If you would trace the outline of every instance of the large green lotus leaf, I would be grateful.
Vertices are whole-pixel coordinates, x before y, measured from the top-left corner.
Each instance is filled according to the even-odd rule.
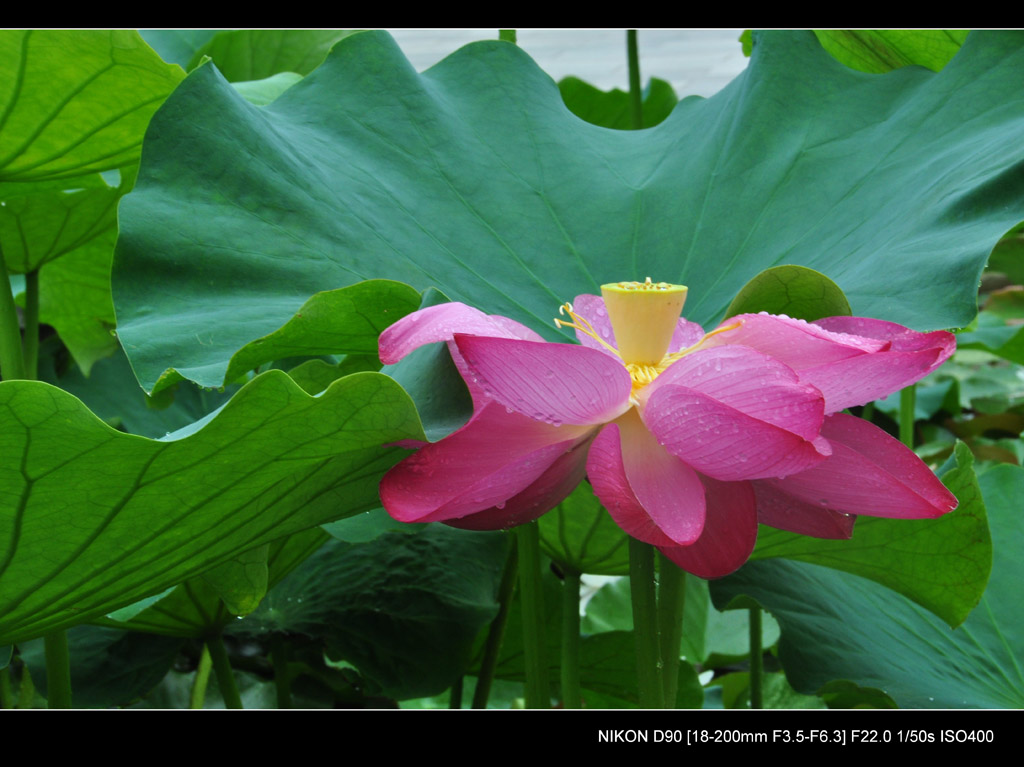
[[[25,181],[70,177],[119,167],[138,158],[144,131],[153,113],[184,76],[179,66],[165,64],[134,30],[9,30],[0,32],[0,181]]]
[[[227,609],[204,573],[189,580],[173,589],[170,593],[126,620],[117,620],[115,615],[94,621],[97,625],[177,637],[201,638],[220,633],[235,618]],[[329,536],[319,528],[311,528],[270,543],[267,559],[268,584],[271,589],[321,546]]]
[[[112,357],[98,361],[93,367],[88,379],[77,366],[71,365],[65,370],[57,371],[54,346],[60,347],[56,339],[46,339],[41,343],[38,378],[70,393],[79,399],[98,417],[113,426],[129,433],[152,438],[164,437],[199,420],[225,404],[237,387],[231,387],[230,393],[202,389],[189,382],[182,382],[173,393],[173,401],[165,407],[159,407],[142,391],[134,377],[127,359],[119,347]]]
[[[921,65],[938,72],[955,56],[967,37],[967,30],[816,30],[816,34],[823,47],[839,61],[861,71],[873,73],[880,73],[908,65]]]
[[[986,587],[991,569],[993,545],[989,530],[984,501],[974,472],[972,455],[968,446],[960,442],[955,449],[955,466],[940,476],[944,483],[960,502],[955,511],[934,520],[900,520],[864,517],[858,518],[851,540],[823,540],[761,526],[752,559],[781,557],[819,564],[863,576],[895,590],[930,610],[953,626],[959,625],[977,604]]]
[[[8,270],[17,273],[26,273],[83,246],[116,226],[116,207],[123,190],[116,186],[109,186],[98,173],[77,179],[30,183],[0,183],[0,237]]]
[[[422,525],[414,523],[403,523],[393,519],[382,507],[371,511],[320,526],[321,528],[333,537],[346,543],[364,543],[372,541],[386,533],[393,533],[416,534]]]
[[[1024,484],[1024,469],[1004,464],[981,475],[979,482],[987,506],[995,544],[991,581],[979,605],[959,628],[951,630],[934,616],[899,595],[861,578],[803,562],[777,561],[753,561],[731,577],[710,584],[715,603],[723,606],[740,595],[751,595],[775,615],[783,629],[778,653],[791,683],[801,692],[813,693],[835,678],[886,691],[902,707],[937,708],[1019,708],[1024,706],[1024,617],[1020,609],[1020,584],[1024,576],[1020,552],[1024,544],[1024,517],[1019,513]]]
[[[499,533],[467,532],[439,525],[420,526],[413,534],[389,533],[365,543],[351,544],[332,539],[268,594],[260,608],[243,620],[230,625],[228,630],[239,633],[294,632],[322,638],[330,658],[351,662],[371,685],[370,693],[401,699],[436,694],[447,688],[465,671],[473,641],[482,627],[498,613],[497,592],[507,552],[508,537]]]
[[[376,276],[443,290],[449,297],[524,322],[552,339],[567,339],[550,321],[560,302],[612,280],[652,277],[690,285],[687,316],[706,325],[720,317],[739,288],[762,269],[788,262],[813,268],[835,281],[848,297],[854,314],[881,317],[923,329],[966,324],[975,314],[977,280],[992,245],[1016,222],[1024,184],[1018,165],[1024,157],[1024,93],[1016,84],[1024,60],[1023,34],[976,33],[940,74],[908,67],[883,75],[865,75],[835,62],[809,32],[761,34],[748,69],[711,99],[686,98],[662,124],[644,131],[613,131],[582,122],[565,108],[555,84],[517,47],[497,40],[469,44],[423,74],[417,74],[385,32],[362,32],[340,41],[322,66],[265,108],[250,105],[209,65],[193,71],[153,119],[147,134],[146,160],[136,189],[121,205],[122,233],[113,278],[120,333],[142,384],[149,390],[168,366],[190,369],[196,356],[220,361],[189,374],[204,385],[220,385],[228,360],[240,347],[281,327],[312,294]]]
[[[232,83],[237,91],[250,102],[259,106],[263,106],[272,102],[293,85],[302,79],[300,74],[284,72],[261,80]]]
[[[404,453],[401,449],[381,446],[406,438],[424,438],[411,400],[392,379],[375,372],[359,373],[337,381],[318,397],[309,397],[283,372],[271,370],[252,380],[214,416],[179,433],[180,439],[157,441],[118,432],[99,420],[76,398],[43,382],[0,382],[0,642],[27,639],[89,620],[177,584],[244,551],[292,533],[378,506],[378,477]]]
[[[629,573],[628,537],[614,521],[597,499],[589,483],[582,483],[574,492],[553,510],[538,520],[541,546],[550,557],[557,562],[583,573],[606,575],[624,575]]]
[[[378,371],[382,368],[380,362],[376,355],[347,355],[340,362],[332,364],[320,358],[308,360],[288,369],[289,376],[307,393],[315,395],[322,391],[331,383],[337,379],[356,372],[373,371]]]
[[[378,355],[377,339],[381,332],[403,316],[419,308],[421,300],[419,292],[402,283],[382,280],[371,280],[345,288],[316,294],[305,303],[291,320],[274,333],[249,343],[233,356],[227,371],[227,380],[233,380],[247,371],[270,361],[291,357],[336,354]]]
[[[267,592],[268,586],[268,544],[264,544],[253,549],[241,552],[198,576],[210,585],[230,615],[244,616],[256,609]]]
[[[319,66],[335,43],[354,32],[351,30],[221,30],[204,45],[194,52],[186,69],[191,69],[198,65],[203,56],[208,56],[230,82],[260,80],[285,71],[306,75]]]
[[[172,667],[182,644],[180,639],[129,633],[115,629],[92,626],[78,626],[68,632],[70,666],[73,701],[76,708],[107,708],[126,705],[143,696],[156,686]],[[31,672],[33,680],[44,697],[47,693],[47,681],[44,640],[38,639],[19,644],[19,653]]]

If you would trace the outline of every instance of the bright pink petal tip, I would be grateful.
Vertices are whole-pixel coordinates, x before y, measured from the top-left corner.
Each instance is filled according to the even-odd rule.
[[[558,428],[512,413],[496,403],[491,403],[478,411],[466,426],[437,443],[427,445],[392,468],[381,481],[380,492],[382,503],[391,516],[402,522],[442,521],[461,517],[497,506],[520,494],[541,477],[566,453],[587,437],[589,430],[579,427]]]
[[[544,341],[538,334],[517,322],[498,315],[489,315],[459,302],[451,302],[421,309],[406,316],[384,330],[379,339],[379,357],[384,364],[395,364],[414,350],[426,344],[452,340],[456,333],[506,338],[516,338],[535,341]]]
[[[766,480],[765,483],[781,493],[814,506],[853,514],[905,519],[934,518],[953,510],[959,502],[921,460],[900,442],[866,420],[843,414],[827,417],[821,433],[832,445],[832,456],[815,467],[784,479]]]
[[[800,380],[819,388],[825,399],[825,413],[832,413],[882,397],[919,380],[940,366],[955,351],[955,338],[947,332],[919,333],[894,323],[860,317],[830,317],[812,323],[783,316],[761,314],[747,314],[727,319],[719,327],[739,326],[708,338],[701,348],[713,348],[736,344],[750,347],[786,364],[799,374]]]
[[[874,339],[889,346],[879,353],[861,355],[830,363],[810,366],[800,371],[801,379],[818,387],[826,397],[826,412],[832,413],[881,398],[920,380],[935,370],[953,354],[956,344],[954,335],[945,331],[920,333],[897,324],[868,318],[850,317],[835,317],[818,320],[814,323],[834,333]]]

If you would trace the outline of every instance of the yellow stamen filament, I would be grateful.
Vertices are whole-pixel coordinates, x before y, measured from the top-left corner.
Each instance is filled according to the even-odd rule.
[[[567,313],[572,318],[573,322],[564,321],[557,318],[553,319],[557,328],[567,327],[575,329],[591,337],[602,345],[616,356],[620,356],[617,349],[612,346],[601,338],[588,320],[575,313],[571,304],[567,302],[559,307],[559,313],[563,315]]]

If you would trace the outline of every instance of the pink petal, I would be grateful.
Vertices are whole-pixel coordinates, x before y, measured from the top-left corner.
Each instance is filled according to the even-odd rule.
[[[809,440],[772,424],[752,418],[704,394],[682,386],[668,385],[657,390],[647,403],[643,420],[669,452],[677,456],[699,472],[724,481],[736,481],[769,477],[782,477],[804,471],[822,461],[829,453],[828,441],[820,438]]]
[[[916,352],[903,352],[889,351],[852,358],[813,368],[808,368],[800,371],[800,379],[817,387],[825,397],[825,412],[830,414],[883,397],[921,380],[941,364],[941,349],[934,348]]]
[[[754,493],[749,483],[723,483],[708,477],[701,476],[707,504],[707,513],[703,531],[699,539],[689,546],[658,547],[660,551],[681,568],[702,578],[718,578],[732,573],[746,562],[754,548],[757,536],[757,516]]]
[[[491,530],[508,529],[534,520],[561,503],[585,478],[589,441],[584,441],[558,457],[542,475],[524,490],[501,505],[457,519],[447,520],[446,524],[457,528],[473,530]]]
[[[673,541],[660,530],[637,500],[630,486],[623,466],[618,425],[608,424],[590,446],[587,462],[587,473],[595,493],[618,526],[629,535],[641,541],[657,545],[674,545]]]
[[[577,295],[573,302],[573,308],[576,313],[588,321],[602,339],[617,348],[614,332],[602,297],[588,294]],[[678,322],[668,349],[669,354],[694,345],[704,336],[702,327],[681,317]],[[611,354],[604,346],[590,336],[577,330],[575,335],[581,344]]]
[[[631,380],[621,361],[583,346],[461,335],[457,335],[455,340],[462,357],[489,396],[506,407],[535,419],[556,425],[563,424],[597,425],[612,420],[629,408]]]
[[[697,344],[704,336],[703,328],[699,324],[689,321],[684,318],[680,318],[678,322],[668,349],[668,353],[673,353],[688,348]]]
[[[750,348],[736,346],[694,351],[673,364],[643,391],[648,399],[660,388],[669,385],[678,385],[701,393],[748,416],[779,427],[809,440],[817,437],[824,415],[824,402],[817,388],[801,382],[797,374],[787,366]]]
[[[896,518],[935,518],[957,507],[957,500],[919,458],[901,443],[867,421],[852,416],[837,414],[827,418],[821,433],[831,444],[833,452],[830,458],[807,471],[779,480],[767,480],[766,484],[781,492],[812,505],[854,514]]]
[[[617,524],[628,534],[639,540],[656,545],[673,546],[696,540],[703,528],[705,508],[703,487],[696,474],[678,459],[670,455],[651,438],[637,418],[625,418],[617,424],[610,424],[602,430],[591,446],[587,463],[587,472],[596,494]]]
[[[810,468],[830,453],[827,442],[818,436],[824,410],[821,395],[815,388],[799,382],[795,373],[782,364],[744,346],[697,351],[676,362],[643,391],[652,391],[644,403],[643,420],[661,444],[696,470],[725,482],[784,476]]]
[[[819,319],[813,323],[833,333],[853,335],[890,342],[892,351],[918,351],[934,348],[940,349],[940,364],[950,357],[955,350],[956,345],[955,336],[947,331],[936,331],[928,333],[917,332],[898,324],[871,318],[839,316]]]
[[[849,358],[827,364],[808,367],[800,371],[801,379],[818,387],[826,397],[826,412],[831,413],[853,406],[864,404],[915,383],[939,367],[955,350],[955,337],[947,332],[918,333],[896,324],[867,318],[835,317],[820,320],[816,322],[831,331],[847,333],[859,332],[865,337],[887,341],[889,348],[881,352]]]
[[[856,516],[810,504],[785,493],[773,485],[770,480],[758,480],[751,483],[756,493],[758,521],[762,524],[808,536],[829,539],[846,539],[851,538]]]
[[[703,488],[695,471],[662,447],[644,424],[634,409],[618,421],[625,474],[637,499],[658,528],[677,544],[686,545],[697,539],[703,529],[705,508]]]
[[[745,314],[730,318],[722,322],[719,327],[724,328],[742,322],[741,326],[709,337],[703,343],[701,348],[712,348],[729,345],[748,346],[780,361],[797,371],[851,357],[884,350],[889,346],[888,340],[871,338],[831,331],[819,325],[783,316],[764,314]]]
[[[384,331],[379,338],[379,357],[384,364],[395,364],[411,352],[425,344],[451,340],[458,333],[539,341],[544,341],[538,334],[517,322],[498,315],[488,315],[476,309],[457,302],[452,302],[422,309],[405,316]]]
[[[505,503],[537,481],[561,456],[585,439],[590,430],[584,427],[553,427],[505,410],[502,406],[492,402],[478,411],[466,426],[437,443],[427,445],[392,468],[381,481],[380,492],[382,503],[391,516],[402,522],[440,521],[461,517]]]

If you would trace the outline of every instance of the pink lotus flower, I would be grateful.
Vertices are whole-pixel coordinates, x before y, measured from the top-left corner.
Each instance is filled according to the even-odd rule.
[[[815,537],[849,538],[856,515],[907,518],[934,518],[955,508],[957,500],[910,450],[869,422],[837,411],[879,398],[919,380],[943,363],[955,349],[954,336],[945,332],[919,333],[886,321],[838,316],[811,323],[762,313],[731,317],[710,333],[679,317],[687,288],[648,281],[602,286],[604,298],[584,294],[565,306],[570,320],[555,323],[574,328],[580,345],[549,343],[522,324],[454,302],[408,314],[380,335],[380,358],[391,365],[423,344],[445,341],[473,397],[474,413],[467,424],[438,443],[426,444],[387,473],[379,486],[383,505],[394,518],[407,522],[441,521],[469,529],[500,529],[531,521],[560,503],[587,475],[598,497],[625,533],[654,545],[683,569],[706,578],[725,576],[746,562],[755,544],[758,522]]]

